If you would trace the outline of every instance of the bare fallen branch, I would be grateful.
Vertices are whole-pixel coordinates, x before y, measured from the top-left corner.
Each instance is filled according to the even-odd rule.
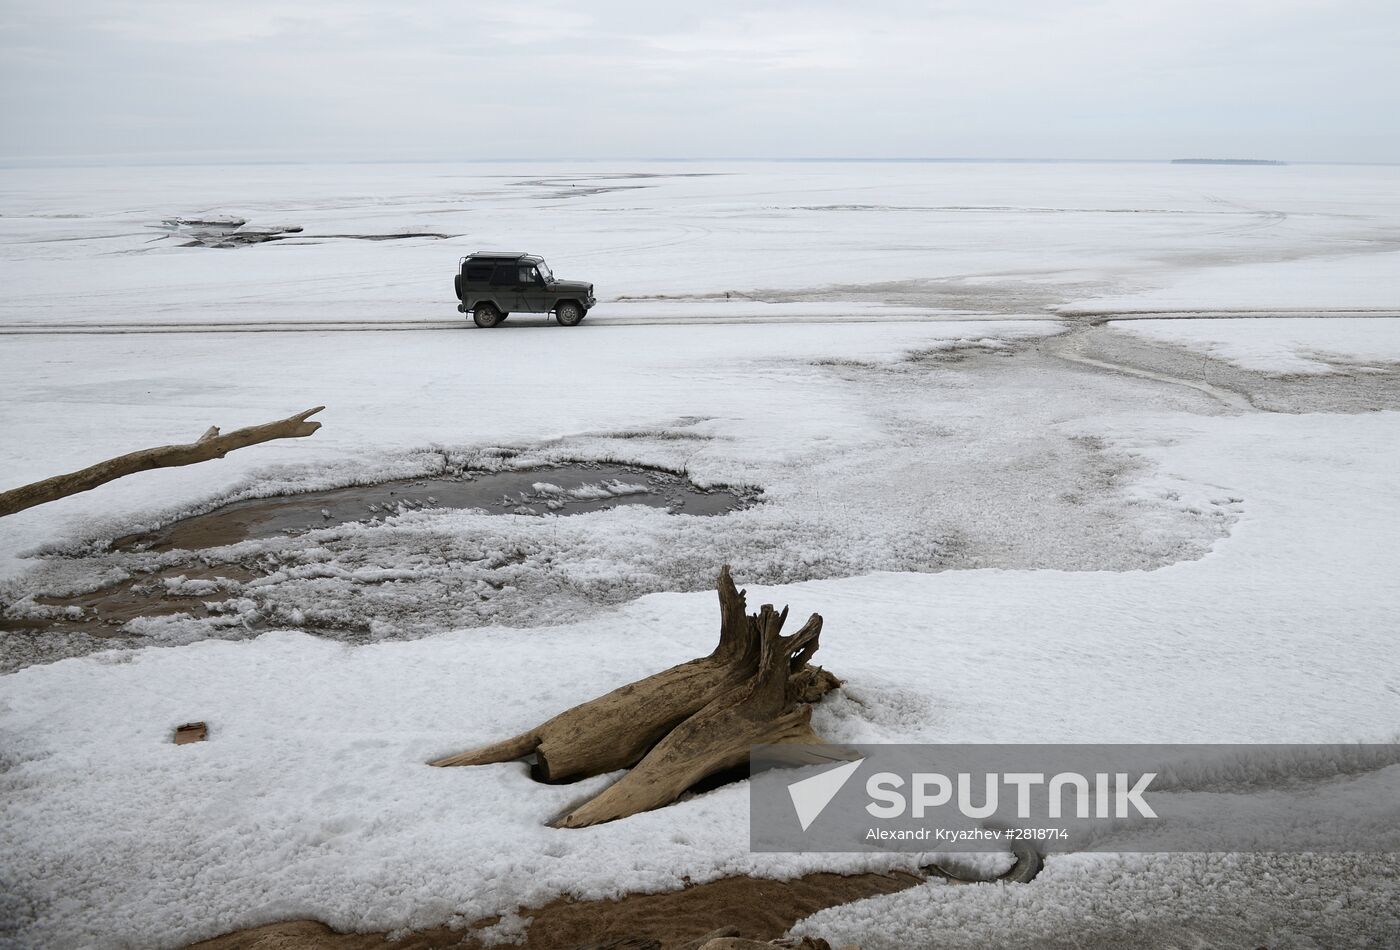
[[[210,427],[196,442],[149,448],[107,460],[73,473],[58,476],[0,493],[0,516],[12,514],[34,506],[93,489],[121,477],[156,468],[183,466],[222,457],[230,451],[277,439],[310,436],[322,426],[320,422],[307,420],[326,407],[318,406],[282,420],[236,430],[220,436],[218,427]]]

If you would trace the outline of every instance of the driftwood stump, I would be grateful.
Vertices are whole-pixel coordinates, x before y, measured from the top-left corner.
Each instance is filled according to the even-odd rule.
[[[309,417],[321,411],[324,407],[315,407],[285,419],[220,434],[219,427],[210,427],[196,442],[149,448],[110,459],[73,473],[56,476],[0,493],[0,516],[11,514],[34,506],[93,489],[121,477],[156,468],[183,466],[222,457],[230,451],[277,439],[309,436],[320,428],[321,422],[309,421]]]
[[[819,645],[822,618],[815,614],[794,635],[780,636],[788,612],[765,604],[758,614],[747,615],[745,593],[736,588],[727,565],[717,579],[722,618],[719,642],[712,654],[666,670],[563,712],[533,729],[502,742],[433,761],[434,766],[482,765],[535,755],[532,775],[540,781],[564,782],[635,766],[624,778],[559,820],[561,827],[578,827],[604,822],[668,804],[704,778],[747,763],[750,745],[823,742],[809,727],[810,705],[841,684],[833,674],[808,664]]]
[[[762,646],[758,668],[751,677],[728,688],[666,735],[630,772],[590,801],[564,816],[558,823],[564,827],[580,827],[600,823],[668,804],[701,779],[746,763],[752,745],[784,743],[820,744],[821,740],[809,725],[811,707],[797,703],[797,690],[789,683],[793,666],[802,667],[816,646],[822,618],[815,615],[796,633],[784,639],[779,633],[788,611],[777,613],[766,604],[752,624]]]

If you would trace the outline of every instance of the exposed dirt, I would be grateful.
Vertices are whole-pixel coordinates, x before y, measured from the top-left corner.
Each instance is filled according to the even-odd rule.
[[[557,900],[536,909],[519,911],[531,921],[520,948],[524,950],[567,950],[619,938],[636,938],[638,948],[650,945],[670,950],[723,927],[734,927],[745,938],[767,940],[783,935],[794,923],[822,909],[874,896],[897,892],[926,882],[926,878],[898,872],[851,875],[816,873],[785,882],[736,876],[667,893],[630,895],[619,900],[595,901]],[[434,950],[438,948],[474,948],[487,946],[473,933],[496,922],[495,918],[475,922],[467,931],[442,927],[414,932],[394,942],[385,933],[342,934],[319,922],[301,920],[242,930],[193,945],[191,950],[369,950],[390,947],[400,950]]]
[[[82,612],[40,623],[41,627],[60,626],[99,637],[122,637],[121,625],[137,617],[175,614],[183,611],[201,615],[207,614],[206,602],[221,600],[220,593],[258,577],[258,572],[236,564],[218,564],[205,567],[173,567],[138,576],[94,591],[63,597],[36,597],[35,602],[42,605],[76,610]],[[17,621],[3,621],[9,629],[27,629]],[[168,585],[178,585],[179,593]]]

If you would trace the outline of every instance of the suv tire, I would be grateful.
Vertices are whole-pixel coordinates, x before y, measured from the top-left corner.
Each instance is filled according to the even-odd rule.
[[[578,303],[571,301],[559,302],[556,308],[556,320],[562,326],[572,327],[578,325],[584,317],[585,311]]]
[[[492,328],[498,325],[503,318],[501,312],[493,303],[479,303],[473,311],[473,320],[479,328]]]

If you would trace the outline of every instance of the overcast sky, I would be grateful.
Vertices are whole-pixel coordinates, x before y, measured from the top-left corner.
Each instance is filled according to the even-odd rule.
[[[0,0],[0,159],[255,160],[720,157],[997,157],[1126,158],[1229,157],[1400,162],[1400,3],[1395,0],[1111,0],[965,0],[826,2],[437,2],[350,0]]]

